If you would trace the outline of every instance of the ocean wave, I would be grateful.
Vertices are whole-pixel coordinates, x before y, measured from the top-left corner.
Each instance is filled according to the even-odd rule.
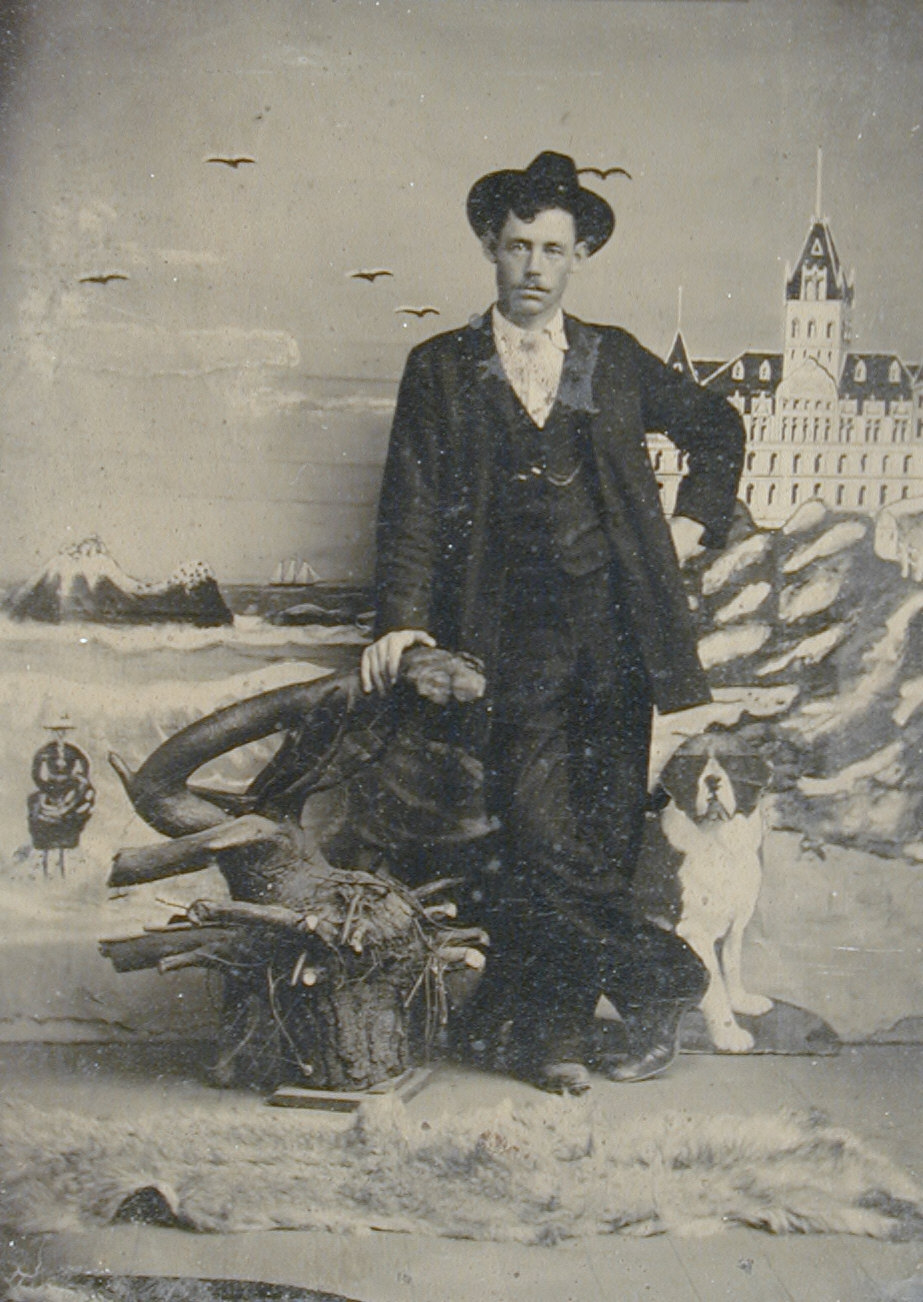
[[[201,628],[179,623],[119,626],[82,622],[56,624],[15,620],[0,615],[0,645],[12,648],[33,643],[44,644],[51,648],[98,647],[124,654],[139,654],[161,651],[204,651],[220,648],[235,650],[257,649],[276,650],[289,646],[296,648],[357,643],[362,640],[354,625],[317,626],[275,626],[259,616],[236,615],[231,626]]]
[[[307,661],[284,661],[214,680],[163,679],[146,683],[123,683],[115,681],[101,687],[99,683],[66,678],[47,672],[10,673],[0,677],[0,717],[14,734],[42,728],[45,719],[66,710],[77,727],[102,735],[140,721],[169,732],[225,705],[296,682],[308,682],[330,671]]]

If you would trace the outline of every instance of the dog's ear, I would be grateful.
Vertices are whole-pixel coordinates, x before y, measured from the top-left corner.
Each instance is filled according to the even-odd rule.
[[[669,791],[663,786],[661,782],[657,782],[648,795],[645,810],[645,814],[656,816],[660,814],[669,803],[671,798]]]
[[[772,777],[772,768],[765,758],[757,754],[745,753],[734,757],[733,766],[728,766],[729,776],[733,786],[739,812],[745,815],[751,814],[756,808]]]
[[[684,745],[671,757],[659,776],[658,787],[666,794],[661,809],[672,799],[675,804],[686,813],[691,815],[695,807],[699,779],[709,757],[697,748],[691,753]]]

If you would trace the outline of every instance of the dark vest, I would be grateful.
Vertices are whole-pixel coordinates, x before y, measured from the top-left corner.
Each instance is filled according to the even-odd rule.
[[[555,405],[543,429],[536,426],[507,385],[510,401],[505,405],[500,462],[504,479],[502,532],[509,584],[549,588],[605,569],[610,564],[610,552],[601,522],[601,505],[589,437],[581,422],[581,412]]]

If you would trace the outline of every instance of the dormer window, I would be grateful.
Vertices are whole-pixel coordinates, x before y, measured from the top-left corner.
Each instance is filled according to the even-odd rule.
[[[889,383],[899,383],[901,378],[900,367],[900,363],[896,360],[892,360],[889,370]]]
[[[764,359],[759,368],[759,378],[761,382],[767,382],[771,380],[771,367],[768,359]]]
[[[744,379],[745,373],[743,362],[739,360],[735,362],[735,363],[732,369],[732,379],[739,381]]]
[[[858,359],[855,365],[854,372],[854,380],[858,383],[862,383],[866,381],[867,377],[867,371],[866,364],[862,359]]]
[[[679,361],[675,361],[673,364],[673,369],[679,373],[683,373],[683,364]]]

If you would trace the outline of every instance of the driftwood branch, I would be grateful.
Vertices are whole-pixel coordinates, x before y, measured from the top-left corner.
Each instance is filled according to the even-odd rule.
[[[117,972],[129,972],[159,967],[162,961],[169,957],[200,949],[206,941],[210,948],[220,948],[230,954],[241,937],[231,929],[216,927],[207,928],[186,925],[147,931],[141,935],[100,941],[99,948],[102,956],[109,959]]]
[[[277,843],[280,835],[278,824],[257,815],[248,815],[184,837],[150,846],[121,849],[114,857],[108,883],[109,887],[123,887],[156,881],[171,876],[194,872],[214,864],[221,853],[259,846],[269,847]]]

